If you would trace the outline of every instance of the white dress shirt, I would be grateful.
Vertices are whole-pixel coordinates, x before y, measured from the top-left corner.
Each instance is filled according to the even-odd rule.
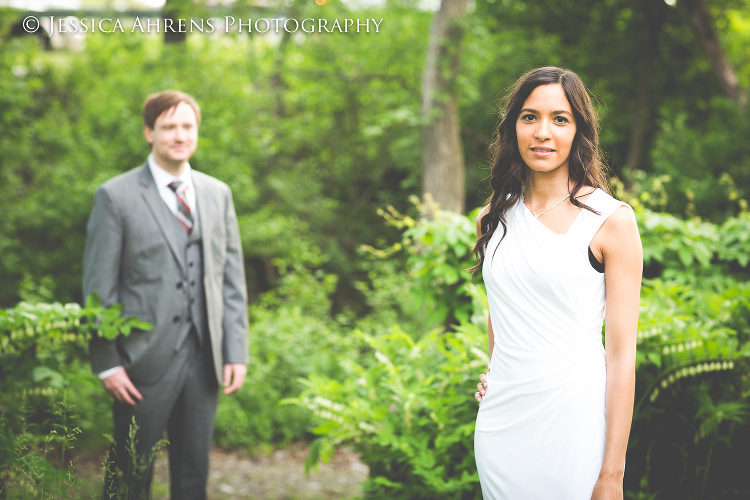
[[[148,157],[148,164],[160,195],[172,212],[176,215],[178,212],[178,203],[176,193],[168,186],[172,181],[179,180],[188,186],[185,194],[187,203],[190,208],[193,219],[195,219],[196,213],[196,196],[191,174],[191,167],[187,163],[181,175],[176,177],[158,165],[151,154]]]
[[[176,177],[158,165],[154,159],[153,154],[149,154],[147,161],[150,169],[160,195],[170,210],[177,216],[178,210],[178,206],[177,195],[168,185],[175,180],[179,180],[188,186],[185,195],[186,201],[191,211],[191,215],[195,221],[197,211],[196,196],[191,174],[191,168],[189,164],[186,165],[181,175]],[[103,380],[114,374],[121,366],[117,366],[99,373],[98,377]]]

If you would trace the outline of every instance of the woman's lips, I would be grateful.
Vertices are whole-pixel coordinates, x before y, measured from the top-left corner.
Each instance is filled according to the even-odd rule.
[[[546,157],[551,155],[555,150],[547,148],[531,148],[531,153],[538,157]]]

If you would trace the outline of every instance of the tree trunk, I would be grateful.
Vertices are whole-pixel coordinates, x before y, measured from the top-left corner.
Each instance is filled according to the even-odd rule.
[[[727,58],[717,34],[709,7],[704,0],[690,0],[690,20],[695,34],[705,48],[714,71],[719,80],[723,92],[728,97],[739,107],[744,111],[747,103],[748,97],[747,91],[740,87],[738,78],[731,64]]]
[[[660,4],[659,7],[644,10],[644,14],[650,19],[648,36],[645,41],[646,44],[642,51],[644,55],[643,65],[637,85],[635,101],[627,155],[624,167],[625,173],[631,173],[638,168],[641,160],[649,108],[649,95],[658,56],[659,39],[665,20],[664,12],[665,6]],[[628,184],[629,175],[624,175],[625,180]]]
[[[183,32],[180,32],[179,18],[181,18],[180,14],[180,10],[178,5],[179,1],[171,0],[166,0],[162,13],[164,32],[164,43],[182,43],[186,41],[187,29],[189,29],[189,25],[185,26],[183,22]]]
[[[284,93],[287,87],[283,74],[288,48],[292,34],[288,30],[284,30],[279,44],[274,63],[274,70],[270,77],[270,81],[273,92],[273,97],[275,101],[275,111],[277,117],[282,118],[286,116],[287,112],[284,100]],[[289,11],[284,15],[289,19],[297,19],[300,9],[300,3],[294,0],[289,7]]]
[[[275,103],[275,112],[277,117],[282,118],[286,116],[286,107],[284,101],[284,93],[286,86],[283,75],[284,66],[289,42],[291,37],[290,33],[284,30],[278,49],[274,63],[274,70],[270,77],[271,88],[273,89],[273,96]]]
[[[624,167],[626,171],[632,172],[638,168],[642,153],[645,131],[645,126],[648,114],[648,99],[655,63],[655,58],[652,52],[650,52],[643,71],[639,80],[632,123],[627,156]]]
[[[460,23],[460,18],[466,11],[466,0],[442,0],[440,10],[436,13],[431,29],[428,45],[427,60],[423,78],[422,97],[423,136],[422,143],[423,179],[423,194],[430,193],[443,209],[449,210],[459,213],[463,213],[465,201],[465,169],[463,152],[460,137],[456,82],[460,64],[461,46],[464,30]]]

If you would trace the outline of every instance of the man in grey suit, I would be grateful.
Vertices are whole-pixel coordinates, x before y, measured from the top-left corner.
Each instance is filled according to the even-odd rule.
[[[137,472],[132,464],[145,458],[167,430],[169,447],[172,499],[201,499],[206,497],[209,453],[220,384],[226,395],[242,387],[248,362],[246,289],[243,260],[237,220],[229,187],[214,178],[191,169],[188,160],[196,150],[201,111],[193,98],[185,93],[169,90],[149,96],[143,107],[144,133],[152,151],[144,164],[99,186],[88,224],[84,264],[84,297],[96,290],[104,307],[121,302],[123,316],[134,316],[153,325],[150,331],[133,330],[130,335],[113,341],[94,337],[90,345],[91,366],[114,399],[114,462],[123,474],[118,478],[110,469],[105,480],[105,496],[137,498],[149,497],[152,464]],[[133,418],[138,428],[136,439],[137,457],[130,456],[125,444]]]

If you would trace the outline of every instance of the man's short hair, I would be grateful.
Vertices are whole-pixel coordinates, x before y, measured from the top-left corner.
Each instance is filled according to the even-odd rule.
[[[191,106],[194,111],[196,116],[197,124],[200,125],[201,117],[199,106],[193,97],[186,93],[180,91],[168,89],[148,96],[143,106],[142,113],[145,126],[150,129],[154,129],[155,121],[162,113],[175,107],[181,102],[184,102]]]

